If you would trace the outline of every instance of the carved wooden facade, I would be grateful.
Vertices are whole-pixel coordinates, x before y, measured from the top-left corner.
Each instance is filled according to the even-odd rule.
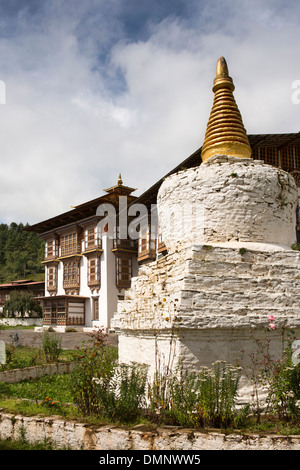
[[[107,194],[97,199],[76,207],[74,210],[30,227],[30,230],[38,232],[45,241],[45,255],[43,263],[45,267],[45,294],[43,298],[43,311],[44,325],[64,327],[71,325],[80,326],[87,325],[91,326],[96,322],[104,322],[109,329],[109,323],[107,319],[113,312],[105,312],[104,302],[116,305],[118,297],[123,298],[123,289],[130,287],[132,277],[137,258],[137,241],[126,239],[120,239],[117,229],[112,237],[100,223],[104,216],[97,215],[97,208],[102,204],[112,204],[118,210],[119,195],[124,195],[128,198],[129,204],[136,199],[131,193],[133,189],[123,185],[120,179],[117,185],[106,190]],[[114,277],[110,272],[114,268]],[[113,296],[116,302],[111,302]]]

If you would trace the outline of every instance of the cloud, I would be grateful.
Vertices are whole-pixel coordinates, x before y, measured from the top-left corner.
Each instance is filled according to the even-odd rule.
[[[102,195],[102,189],[115,183],[120,171],[125,184],[139,188],[138,195],[202,145],[213,96],[211,89],[218,57],[225,55],[236,87],[235,96],[248,133],[297,132],[300,108],[291,101],[293,80],[300,79],[297,61],[299,34],[297,22],[300,7],[295,1],[245,1],[187,2],[161,2],[144,2],[130,1],[126,10],[120,0],[108,2],[92,0],[67,2],[52,0],[48,2],[29,2],[30,8],[22,8],[23,3],[14,2],[15,9],[4,8],[9,2],[0,1],[0,55],[2,62],[0,78],[6,82],[7,105],[0,105],[0,221],[5,222],[18,221],[34,223],[68,210],[72,206]]]

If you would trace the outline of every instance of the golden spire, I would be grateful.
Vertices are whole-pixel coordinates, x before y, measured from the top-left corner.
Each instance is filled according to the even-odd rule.
[[[118,186],[122,185],[123,183],[121,175],[121,174],[120,172],[118,179]]]
[[[204,143],[202,149],[202,161],[204,162],[214,155],[226,155],[241,158],[251,158],[251,149],[246,132],[243,124],[241,115],[232,93],[235,89],[232,79],[229,75],[226,61],[224,57],[220,57],[217,63],[216,72],[216,76],[212,89],[215,94],[213,106],[211,112],[207,126]]]

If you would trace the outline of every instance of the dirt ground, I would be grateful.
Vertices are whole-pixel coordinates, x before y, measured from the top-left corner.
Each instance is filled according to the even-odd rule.
[[[14,340],[14,337],[17,333],[18,337],[18,344],[24,346],[41,347],[43,338],[43,333],[34,331],[34,329],[9,329],[7,330],[0,330],[0,340],[6,343],[12,344]],[[60,333],[54,332],[56,333],[49,333],[61,338],[61,347],[64,349],[74,349],[81,346],[83,341],[85,341],[87,345],[90,338],[89,333],[79,332],[72,332]],[[113,345],[118,346],[118,336],[115,334],[109,334],[108,338]]]

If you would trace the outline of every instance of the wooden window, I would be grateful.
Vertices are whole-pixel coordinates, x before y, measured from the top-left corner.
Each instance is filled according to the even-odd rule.
[[[88,285],[99,285],[100,287],[100,258],[98,257],[88,258]]]
[[[45,241],[45,259],[49,259],[54,258],[58,256],[58,240],[56,239],[50,239]]]
[[[82,302],[76,302],[72,300],[73,301],[70,300],[68,304],[68,308],[67,323],[69,325],[84,325],[85,321],[85,304]]]
[[[293,149],[294,149],[295,161],[295,169],[299,170],[300,168],[300,146],[294,146]]]
[[[276,147],[258,147],[253,149],[252,154],[253,152],[253,159],[260,160],[264,161],[267,164],[274,166],[279,166],[279,161],[277,149]]]
[[[68,262],[64,263],[63,280],[63,286],[64,288],[71,287],[79,287],[79,263],[76,261],[71,261],[73,262]]]
[[[116,283],[118,288],[126,288],[130,287],[131,282],[132,270],[132,259],[130,258],[117,256],[116,259]]]
[[[46,302],[45,300],[44,311],[44,321],[43,319],[44,324],[56,324],[57,322],[57,301],[55,300],[47,300]]]
[[[295,167],[293,147],[287,147],[281,150],[281,165],[283,169],[292,169]]]
[[[99,298],[97,297],[98,298],[93,298],[93,320],[99,320]]]
[[[150,227],[148,226],[147,228],[143,228],[140,233],[139,239],[138,250],[138,259],[139,261],[147,259],[154,259],[156,254],[156,238],[151,234],[150,233]]]
[[[96,231],[97,230],[95,226],[91,226],[86,229],[84,234],[85,242],[85,250],[92,249],[98,246],[97,234]]]
[[[76,232],[68,234],[62,236],[61,239],[61,256],[64,256],[69,254],[73,254],[78,252],[78,235]]]
[[[47,269],[47,289],[48,291],[57,290],[57,267],[55,266],[49,266]]]
[[[165,244],[163,240],[161,232],[159,231],[158,235],[157,248],[158,253],[162,253],[167,251],[166,248]]]
[[[148,244],[147,235],[141,234],[141,237],[139,239],[139,253],[143,253],[143,252],[147,251],[148,248]]]

